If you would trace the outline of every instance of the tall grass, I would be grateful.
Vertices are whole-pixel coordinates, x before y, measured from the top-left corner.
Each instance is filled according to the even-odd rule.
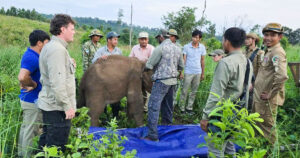
[[[0,157],[16,157],[16,151],[19,128],[22,120],[21,115],[22,114],[18,96],[20,90],[17,78],[17,75],[19,71],[21,57],[26,48],[27,43],[15,45],[16,44],[8,44],[7,40],[0,39],[0,120]],[[281,146],[286,146],[286,151],[284,152],[274,151],[275,157],[299,157],[300,155],[299,149],[300,131],[300,116],[298,113],[300,110],[299,88],[295,87],[295,83],[288,67],[289,80],[286,83],[286,102],[283,107],[279,107],[277,129],[278,127],[279,141],[276,147],[277,150]],[[176,112],[178,108],[175,106],[175,113],[174,122],[178,124],[193,123],[199,123],[202,115],[202,110],[204,107],[208,96],[213,75],[216,64],[212,60],[210,57],[206,56],[205,59],[206,66],[205,67],[205,80],[200,83],[194,107],[196,114],[195,116],[183,116]],[[75,41],[68,46],[70,54],[77,62],[76,77],[79,81],[83,74],[82,69],[82,62],[81,47],[79,39],[83,33],[79,30],[75,36]],[[287,55],[288,61],[300,61],[300,46],[295,46],[287,49]],[[33,23],[34,28],[38,28],[40,27],[46,31],[48,28],[46,24],[38,22]],[[120,46],[125,56],[128,56],[130,52],[130,48],[127,46]],[[0,22],[0,30],[4,27],[9,27],[7,18],[5,23]],[[132,126],[127,122],[123,121],[120,127]],[[295,149],[290,147],[288,144],[294,144],[298,145]],[[121,115],[122,119],[120,120],[127,120],[125,115]],[[29,21],[24,21],[18,25],[25,25],[23,24]],[[2,21],[4,17],[0,16],[0,21]],[[21,40],[27,41],[27,37]],[[5,33],[1,31],[0,34]]]

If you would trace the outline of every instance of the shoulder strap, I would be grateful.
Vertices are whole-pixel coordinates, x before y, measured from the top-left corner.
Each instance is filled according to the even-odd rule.
[[[259,48],[257,48],[252,54],[249,58],[249,59],[252,63],[259,50]]]

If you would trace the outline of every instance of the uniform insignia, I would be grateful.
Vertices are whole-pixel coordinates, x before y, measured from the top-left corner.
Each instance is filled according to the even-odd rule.
[[[273,65],[275,68],[275,72],[277,72],[279,68],[278,69],[279,65],[279,57],[277,56],[273,56],[272,60],[273,64]]]
[[[264,58],[264,62],[267,63],[269,61],[269,57],[265,56]]]
[[[86,48],[84,49],[87,54],[89,54],[89,50],[90,49]]]

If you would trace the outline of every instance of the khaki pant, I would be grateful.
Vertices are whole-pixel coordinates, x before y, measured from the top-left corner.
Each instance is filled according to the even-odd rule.
[[[278,105],[269,103],[267,102],[254,102],[252,112],[256,112],[259,113],[261,118],[264,119],[264,122],[257,122],[258,127],[263,131],[264,135],[264,137],[268,140],[273,144],[274,144],[277,138],[276,124],[277,110]]]
[[[182,89],[180,98],[180,102],[179,106],[181,111],[185,111],[185,107],[187,110],[193,110],[193,105],[200,82],[200,80],[201,74],[184,74],[183,86]],[[187,94],[190,87],[191,87],[191,92],[189,96],[188,102],[186,107],[185,106],[186,101],[187,97]]]
[[[18,156],[23,157],[31,157],[32,149],[32,139],[39,134],[39,126],[42,122],[42,115],[40,110],[36,107],[34,103],[24,102],[25,101],[20,101],[22,110],[23,110],[23,119],[22,124],[20,128],[20,130],[18,142]]]

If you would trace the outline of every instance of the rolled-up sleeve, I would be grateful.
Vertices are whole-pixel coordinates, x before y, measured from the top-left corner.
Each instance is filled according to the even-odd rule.
[[[96,62],[98,58],[100,58],[102,55],[100,48],[95,54],[92,60],[92,63]]]
[[[50,85],[53,90],[57,105],[61,105],[65,111],[69,110],[71,107],[71,101],[68,95],[67,90],[67,71],[71,71],[66,69],[66,56],[64,50],[60,49],[53,49],[49,55],[47,61]]]
[[[213,81],[211,87],[210,93],[208,98],[204,109],[203,110],[203,114],[202,119],[207,120],[208,120],[209,116],[209,115],[217,106],[217,104],[224,95],[225,88],[227,87],[229,80],[229,70],[228,66],[225,62],[221,61],[220,61],[217,66],[214,74]],[[217,96],[213,95],[216,94],[219,96]],[[214,94],[212,94],[213,92]]]

